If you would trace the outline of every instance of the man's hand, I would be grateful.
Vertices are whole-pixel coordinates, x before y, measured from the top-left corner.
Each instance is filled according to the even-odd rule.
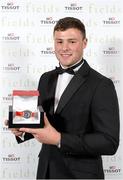
[[[22,128],[18,129],[22,132],[25,132],[30,133],[40,142],[42,143],[56,145],[60,142],[61,136],[61,134],[49,123],[48,119],[44,113],[44,128],[39,129],[29,128]]]
[[[19,128],[10,128],[11,132],[16,136],[22,136],[23,132],[19,131]],[[8,126],[8,120],[5,120],[5,125]]]

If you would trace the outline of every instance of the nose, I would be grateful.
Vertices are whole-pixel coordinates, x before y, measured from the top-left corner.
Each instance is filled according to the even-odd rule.
[[[62,45],[62,50],[65,51],[69,49],[69,46],[67,42],[64,42]]]

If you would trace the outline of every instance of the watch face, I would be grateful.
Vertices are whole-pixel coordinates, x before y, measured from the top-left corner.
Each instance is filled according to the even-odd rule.
[[[27,119],[31,117],[31,111],[27,110],[26,110],[22,113],[24,113],[23,116],[23,117]]]

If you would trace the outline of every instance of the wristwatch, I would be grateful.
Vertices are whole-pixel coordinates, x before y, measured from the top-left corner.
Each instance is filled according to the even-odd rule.
[[[35,118],[39,115],[38,114],[37,112],[32,112],[29,110],[26,110],[22,111],[16,111],[14,114],[14,116],[17,116],[22,117],[26,119],[28,119],[32,117],[36,117]]]

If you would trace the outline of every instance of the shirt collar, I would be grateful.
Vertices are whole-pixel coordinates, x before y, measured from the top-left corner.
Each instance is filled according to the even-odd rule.
[[[74,72],[77,72],[82,65],[84,64],[84,59],[83,61],[79,66],[72,70],[74,70]],[[80,60],[76,62],[76,63],[69,67],[69,68],[79,63],[82,59],[80,59]],[[64,69],[65,69],[61,63],[60,66]]]

